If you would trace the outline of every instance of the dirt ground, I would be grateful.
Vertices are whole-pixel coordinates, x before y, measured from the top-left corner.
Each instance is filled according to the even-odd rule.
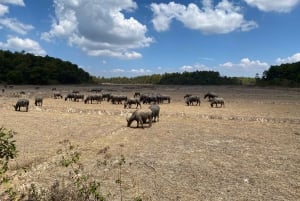
[[[88,104],[53,98],[53,87],[15,86],[0,93],[0,126],[14,130],[18,153],[18,157],[11,164],[11,170],[28,169],[13,180],[20,190],[32,182],[42,186],[52,185],[55,181],[66,177],[67,171],[58,165],[59,157],[58,150],[62,149],[62,141],[69,140],[81,153],[80,160],[84,167],[84,171],[102,184],[101,190],[105,195],[109,194],[108,200],[121,200],[120,186],[115,182],[119,177],[120,167],[116,165],[121,155],[124,155],[126,163],[121,167],[122,183],[122,200],[130,200],[139,195],[143,201],[196,201],[207,200],[211,201],[228,200],[282,200],[295,201],[300,199],[300,88],[266,88],[231,86],[132,86],[102,85],[100,86],[56,86],[56,90],[61,92],[64,97],[74,89],[79,90],[81,94],[88,95],[91,88],[101,88],[105,92],[126,95],[131,98],[136,90],[142,93],[159,93],[171,96],[171,103],[160,104],[160,121],[153,123],[152,127],[136,128],[135,122],[128,129],[126,119],[135,109],[125,109],[120,105],[104,102],[100,104]],[[202,98],[207,91],[214,91],[225,99],[225,108],[211,108],[209,102]],[[30,98],[29,112],[16,112],[12,106],[21,97]],[[183,97],[187,92],[201,97],[201,106],[186,106]],[[34,106],[34,96],[44,96],[43,106]],[[26,94],[19,95],[22,90]],[[148,108],[145,103],[142,108]]]

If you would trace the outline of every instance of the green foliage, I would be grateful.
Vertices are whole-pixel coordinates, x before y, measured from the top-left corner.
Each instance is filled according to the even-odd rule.
[[[11,177],[7,176],[6,173],[8,170],[8,165],[10,160],[15,158],[17,156],[17,152],[15,142],[13,139],[15,133],[11,130],[8,130],[2,127],[0,127],[0,187],[5,184],[9,184]],[[16,193],[14,189],[8,185],[3,189],[5,189],[5,193],[10,200],[11,200],[16,197]]]
[[[286,64],[282,64],[279,66],[271,66],[268,70],[263,73],[263,78],[257,82],[260,85],[270,85],[289,86],[300,86],[300,62],[295,62],[297,63]]]
[[[43,57],[27,53],[21,52],[22,53],[17,52],[13,53],[9,51],[0,50],[0,83],[15,84],[71,84],[92,83],[92,77],[86,72],[75,64],[55,58],[47,56]]]
[[[0,186],[3,182],[7,181],[7,179],[3,177],[6,172],[8,169],[8,164],[10,160],[15,158],[17,154],[16,146],[15,144],[15,140],[13,140],[14,134],[15,133],[11,130],[6,130],[5,128],[1,127],[0,130],[0,176],[1,180],[0,181]]]

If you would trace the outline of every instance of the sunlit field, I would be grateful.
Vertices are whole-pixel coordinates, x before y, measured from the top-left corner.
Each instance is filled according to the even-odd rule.
[[[101,192],[110,200],[131,200],[138,195],[144,201],[173,200],[188,201],[211,200],[299,200],[300,193],[300,88],[268,88],[229,86],[176,86],[101,85],[97,86],[15,86],[0,93],[0,126],[16,131],[15,137],[18,153],[17,158],[10,163],[10,171],[21,172],[12,181],[20,191],[29,187],[31,183],[44,188],[50,186],[57,180],[62,181],[68,177],[69,170],[60,166],[61,150],[65,149],[65,142],[69,141],[81,153],[80,158],[84,173],[101,182]],[[115,104],[105,101],[100,103],[86,104],[82,101],[65,101],[64,97],[75,89],[85,96],[96,93],[89,90],[99,87],[103,93],[121,94],[131,98],[135,92],[162,94],[171,96],[171,102],[160,103],[160,119],[151,126],[145,123],[144,128],[136,128],[136,121],[128,128],[126,119],[135,110],[135,106],[124,109],[123,104]],[[203,98],[204,94],[211,90],[225,99],[225,107],[212,108],[208,100]],[[201,106],[187,106],[183,98],[186,93],[201,96]],[[14,110],[13,106],[19,98],[28,98],[30,102],[28,113],[22,107],[20,112]],[[35,106],[33,99],[37,96],[43,97],[43,106]],[[64,99],[53,99],[53,92],[60,92]],[[123,154],[125,161],[121,168],[117,164]],[[121,171],[122,187],[115,181],[120,179]],[[142,104],[142,108],[148,108],[149,104]]]

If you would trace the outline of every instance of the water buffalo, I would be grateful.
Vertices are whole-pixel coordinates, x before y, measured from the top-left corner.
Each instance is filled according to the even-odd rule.
[[[201,103],[200,98],[201,97],[195,96],[190,96],[186,98],[185,101],[188,106],[193,105],[194,105],[194,102],[197,103],[195,104],[200,106]]]
[[[139,97],[141,96],[140,92],[135,92],[134,94],[134,98]]]
[[[223,98],[219,97],[217,97],[213,98],[210,102],[211,102],[211,106],[212,108],[214,104],[216,106],[217,108],[219,103],[221,107],[225,107],[225,103]]]
[[[164,103],[162,102],[167,101],[169,104],[171,100],[171,97],[168,95],[162,95],[158,94],[157,97],[158,104],[159,103]]]
[[[22,107],[25,107],[26,108],[26,112],[28,112],[29,102],[29,100],[27,99],[19,99],[16,104],[17,105],[13,105],[15,109],[15,111],[20,111],[21,106]]]
[[[131,116],[127,119],[127,127],[130,127],[133,121],[137,121],[137,129],[141,123],[141,127],[144,128],[143,124],[147,122],[148,119],[149,125],[150,128],[152,125],[152,111],[149,109],[139,109],[135,111],[134,111]]]
[[[216,97],[217,97],[219,96],[215,93],[213,92],[209,92],[204,95],[204,99],[208,98],[209,101]]]
[[[56,92],[53,94],[54,98],[55,99],[62,99],[63,97],[59,92]]]
[[[122,104],[123,101],[127,101],[127,96],[121,95],[110,95],[110,96],[107,100],[112,102],[112,104]]]
[[[136,108],[140,107],[141,109],[141,103],[139,99],[133,98],[129,98],[131,99],[127,99],[124,103],[124,109],[128,108],[126,107],[131,108],[131,106],[132,104],[136,104]]]
[[[92,105],[93,101],[96,101],[96,103],[102,102],[102,95],[90,95],[86,97],[84,101],[85,104],[90,102]]]
[[[152,121],[154,122],[159,121],[160,110],[160,106],[155,104],[154,104],[150,106],[149,105],[149,109],[152,111]]]
[[[35,97],[35,105],[38,106],[42,106],[43,102],[43,98],[41,97]]]

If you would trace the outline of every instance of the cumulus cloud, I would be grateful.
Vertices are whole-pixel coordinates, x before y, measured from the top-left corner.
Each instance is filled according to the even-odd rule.
[[[258,60],[251,60],[248,58],[242,58],[239,63],[237,63],[227,62],[219,65],[220,68],[221,66],[220,72],[224,73],[222,74],[227,74],[235,76],[253,76],[253,78],[256,74],[257,73],[261,73],[269,68],[269,64],[265,62],[262,62]]]
[[[23,51],[34,54],[34,55],[38,55],[42,56],[46,55],[46,51],[43,49],[41,47],[38,42],[28,38],[24,39],[17,37],[9,37],[6,43],[4,43],[0,42],[0,48],[4,49],[8,49],[21,52],[22,51]]]
[[[195,65],[185,65],[181,67],[180,68],[181,71],[191,72],[199,70],[197,71],[207,71],[211,70],[210,68],[202,64],[197,64]]]
[[[55,12],[55,18],[52,23],[51,30],[42,34],[41,38],[48,41],[59,37],[66,38],[70,45],[76,45],[89,55],[96,56],[105,56],[129,59],[141,58],[141,54],[133,50],[149,46],[153,41],[152,37],[146,37],[147,27],[132,17],[125,18],[124,12],[129,15],[137,8],[137,4],[131,0],[113,0],[115,1],[100,0],[96,1],[92,0],[70,0],[66,1],[62,0],[54,0]]]
[[[251,6],[256,7],[260,10],[268,12],[270,11],[281,12],[288,12],[292,10],[300,1],[300,0],[276,0],[278,1],[270,0],[244,0],[245,2]]]
[[[9,12],[9,10],[7,6],[0,4],[0,17],[5,15],[5,14]]]
[[[276,63],[278,64],[291,63],[299,62],[300,60],[300,53],[297,53],[289,57],[285,58],[280,58],[276,59]]]
[[[0,0],[0,3],[3,4],[11,4],[21,6],[25,6],[24,1],[22,0]]]
[[[9,8],[7,5],[7,4],[11,4],[19,6],[25,6],[23,0],[0,0],[0,26],[5,27],[16,33],[24,35],[28,33],[27,32],[35,28],[31,25],[21,23],[20,21],[14,18],[10,18],[4,17],[5,15],[9,13]]]
[[[131,69],[130,72],[136,74],[149,74],[153,71],[146,69],[141,68],[139,69]]]
[[[18,19],[10,18],[0,18],[0,25],[1,25],[19,34],[25,35],[26,34],[30,31],[34,29],[34,27],[32,25],[24,24],[17,20]]]
[[[171,22],[175,19],[183,23],[187,28],[200,31],[207,34],[222,34],[231,32],[237,30],[248,31],[254,28],[258,27],[257,23],[253,21],[249,21],[245,20],[243,15],[240,11],[240,7],[235,5],[227,0],[221,0],[218,4],[214,6],[211,0],[203,0],[203,7],[201,8],[197,5],[193,3],[188,4],[187,6],[173,2],[167,4],[163,3],[158,4],[156,3],[151,3],[151,9],[154,15],[152,22],[156,30],[160,32],[163,31],[167,31],[170,27]]]

